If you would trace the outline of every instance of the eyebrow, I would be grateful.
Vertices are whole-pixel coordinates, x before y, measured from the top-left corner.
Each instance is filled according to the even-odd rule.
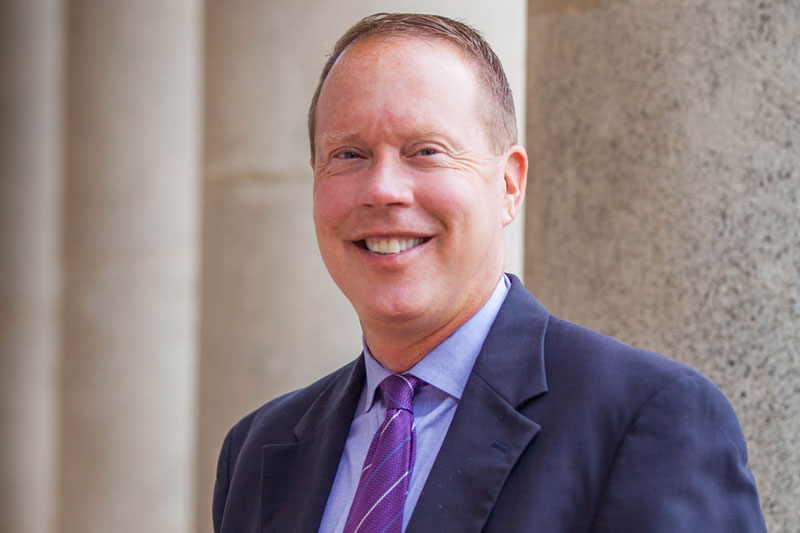
[[[339,132],[321,133],[320,142],[328,144],[346,144],[361,140],[362,136],[357,130],[345,132]],[[430,138],[441,141],[442,140],[449,143],[451,142],[447,134],[439,130],[432,128],[420,128],[406,133],[405,138]]]
[[[332,144],[338,144],[351,142],[360,139],[360,134],[356,131],[350,131],[348,132],[342,132],[322,133],[320,141],[321,143]]]

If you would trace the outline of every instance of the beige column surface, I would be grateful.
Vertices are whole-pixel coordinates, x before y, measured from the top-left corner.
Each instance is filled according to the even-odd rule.
[[[58,308],[60,164],[61,58],[63,13],[61,1],[12,1],[3,7],[0,19],[0,197],[0,531],[7,533],[44,533],[52,530],[55,507],[56,453],[58,443],[57,406]]]
[[[525,1],[504,2],[504,11],[480,1],[445,1],[434,4],[420,1],[344,1],[328,4],[307,0],[292,2],[230,1],[210,0],[206,5],[206,71],[201,360],[197,508],[198,531],[210,531],[210,508],[217,456],[226,431],[240,417],[283,392],[305,385],[358,356],[361,349],[360,328],[352,308],[330,279],[318,254],[311,213],[312,174],[310,169],[306,114],[320,71],[336,39],[359,18],[378,11],[431,11],[463,19],[482,30],[505,64],[515,92],[520,116],[524,113]],[[510,231],[509,267],[518,273],[522,271],[522,223],[515,223]]]
[[[526,223],[526,279],[533,292],[553,312],[636,345],[665,353],[702,371],[721,387],[736,408],[749,444],[750,463],[758,485],[769,530],[774,533],[798,531],[800,491],[800,121],[800,3],[786,0],[665,2],[654,0],[531,1],[529,5],[528,94],[528,143],[532,164]]]
[[[64,532],[187,532],[192,530],[196,385],[196,329],[200,145],[202,13],[201,2],[144,0],[133,2],[70,1],[68,28],[66,151],[63,251],[63,344],[61,414],[62,438],[59,525]]]

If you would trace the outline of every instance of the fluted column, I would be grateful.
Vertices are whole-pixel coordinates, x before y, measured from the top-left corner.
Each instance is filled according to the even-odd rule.
[[[387,10],[386,2],[346,0],[329,4],[311,1],[279,2],[211,0],[207,3],[203,267],[202,292],[201,402],[199,436],[198,531],[210,531],[209,511],[217,456],[226,430],[240,417],[278,394],[305,385],[357,356],[361,349],[360,328],[352,308],[330,279],[319,256],[312,221],[312,173],[310,169],[306,114],[321,68],[336,39],[351,25],[367,14]],[[437,12],[463,19],[481,28],[504,61],[522,114],[524,110],[525,1],[505,2],[503,11],[478,0],[437,2]],[[510,229],[510,269],[522,272],[522,223]],[[430,2],[418,1],[392,2],[390,10],[430,12]]]
[[[57,404],[57,362],[59,347],[58,306],[60,165],[61,67],[63,8],[59,0],[18,1],[4,3],[0,17],[0,531],[7,533],[48,533],[52,530],[55,505],[54,484],[57,478],[55,458],[58,445]]]
[[[189,532],[192,527],[194,466],[197,278],[199,190],[200,75],[202,15],[201,3],[195,0],[115,2],[77,0],[70,2],[68,26],[66,153],[63,254],[63,345],[61,413],[62,441],[59,524],[64,532]]]
[[[686,1],[634,0],[531,0],[529,4],[528,97],[528,142],[532,164],[527,213],[526,278],[534,293],[554,312],[642,347],[655,349],[700,369],[721,387],[735,406],[749,443],[750,463],[758,484],[770,532],[795,532],[800,516],[796,502],[800,500],[800,268],[800,144],[800,3],[776,0]]]

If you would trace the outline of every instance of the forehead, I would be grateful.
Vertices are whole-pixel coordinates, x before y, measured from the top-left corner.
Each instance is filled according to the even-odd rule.
[[[469,71],[470,75],[474,77],[474,72],[465,52],[453,42],[442,38],[390,34],[364,37],[351,44],[340,54],[325,81],[325,85],[338,75],[352,76],[354,72],[350,69],[371,73],[401,69],[410,63],[416,66],[419,74],[430,73],[424,66],[432,63],[439,69],[455,70],[456,69]]]
[[[365,38],[354,43],[343,52],[332,68],[321,90],[317,112],[317,135],[342,135],[349,128],[357,130],[377,126],[392,127],[404,124],[415,124],[435,129],[445,122],[455,127],[475,127],[467,122],[476,120],[477,110],[478,84],[474,68],[460,48],[446,40],[411,37],[378,36]]]

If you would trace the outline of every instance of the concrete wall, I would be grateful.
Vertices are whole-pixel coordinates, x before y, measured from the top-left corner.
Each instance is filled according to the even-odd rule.
[[[169,533],[189,530],[193,524],[197,285],[199,247],[201,7],[196,1],[115,3],[72,0],[67,23],[66,120],[62,248],[62,357],[59,532],[149,531]]]
[[[13,533],[140,531],[169,532],[190,531],[194,524],[197,280],[199,247],[201,10],[198,1],[114,3],[79,0],[66,1],[19,1],[3,3],[0,32],[0,350],[0,531]]]
[[[57,377],[59,346],[59,270],[61,122],[61,64],[63,5],[58,1],[36,0],[3,6],[0,18],[0,531],[11,533],[48,533],[54,525],[56,494],[58,434]]]
[[[637,345],[661,351],[704,372],[727,393],[741,419],[770,532],[796,532],[800,515],[800,293],[800,2],[772,0],[699,1],[621,0],[531,1],[529,5],[528,94],[528,145],[532,163],[527,207],[526,280],[534,292],[552,312]]]

